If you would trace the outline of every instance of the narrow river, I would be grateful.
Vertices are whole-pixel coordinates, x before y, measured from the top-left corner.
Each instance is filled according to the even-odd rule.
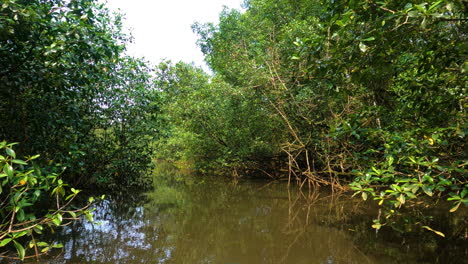
[[[444,239],[426,230],[414,230],[412,225],[399,224],[403,230],[384,228],[378,233],[371,228],[372,221],[379,213],[373,202],[365,203],[359,199],[350,199],[348,195],[337,195],[325,190],[318,192],[299,191],[296,186],[288,188],[286,182],[238,181],[220,178],[214,179],[200,178],[183,173],[164,163],[155,172],[155,190],[144,194],[132,194],[109,196],[96,206],[95,219],[100,225],[83,222],[73,224],[56,233],[53,239],[64,244],[64,248],[41,260],[41,263],[176,263],[250,264],[273,263],[309,264],[368,263],[465,263],[468,255],[466,241],[466,220],[462,216],[449,219],[447,210],[432,211],[439,216],[430,220],[433,227],[441,229],[450,237]]]

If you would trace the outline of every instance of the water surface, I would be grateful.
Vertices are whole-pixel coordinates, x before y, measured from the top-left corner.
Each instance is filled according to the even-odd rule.
[[[64,249],[41,261],[41,263],[217,263],[224,264],[289,263],[293,264],[384,263],[466,263],[467,256],[466,231],[466,220],[462,217],[449,218],[445,210],[441,210],[438,218],[426,220],[452,237],[448,239],[443,239],[426,230],[412,230],[412,225],[401,225],[404,230],[397,231],[384,227],[378,234],[370,227],[378,212],[373,203],[364,203],[359,199],[350,200],[348,195],[338,195],[324,189],[318,192],[300,191],[295,187],[288,188],[287,183],[245,180],[235,181],[222,178],[203,178],[187,175],[165,164],[156,171],[155,190],[144,194],[134,193],[110,196],[96,206],[95,219],[100,225],[83,222],[74,223],[55,235],[56,240],[64,244]]]

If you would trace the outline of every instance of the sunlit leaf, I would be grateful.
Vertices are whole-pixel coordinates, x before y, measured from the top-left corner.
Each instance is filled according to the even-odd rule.
[[[49,244],[45,242],[37,242],[37,246],[40,247],[45,247],[49,246]]]
[[[446,235],[441,232],[433,229],[428,226],[422,226],[422,228],[424,228],[435,233],[436,234],[440,236],[445,237],[445,236]]]
[[[451,208],[450,211],[452,213],[458,210],[459,207],[461,203],[461,201],[457,203],[456,204],[456,205]]]
[[[362,198],[363,200],[367,200],[368,196],[366,192],[362,192]]]
[[[11,238],[7,238],[0,241],[0,247],[4,247],[6,245],[13,240]]]
[[[59,226],[61,224],[61,220],[57,217],[54,217],[52,220],[53,223],[57,226]]]
[[[59,243],[52,245],[53,248],[63,248],[63,244]]]
[[[50,250],[50,247],[46,247],[42,249],[41,252],[42,253],[44,253]]]
[[[368,48],[364,43],[360,42],[359,44],[359,48],[362,52],[366,52],[368,49]]]

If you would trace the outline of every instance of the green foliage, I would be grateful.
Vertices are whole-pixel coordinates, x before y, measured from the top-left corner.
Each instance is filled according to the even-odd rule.
[[[70,187],[61,180],[60,175],[63,168],[51,166],[47,169],[41,168],[34,164],[33,160],[37,159],[39,155],[19,159],[13,149],[14,143],[7,143],[4,141],[0,143],[0,189],[0,248],[15,248],[20,259],[24,259],[29,249],[34,250],[36,255],[47,252],[52,248],[63,247],[59,244],[52,244],[34,239],[36,235],[41,235],[44,229],[53,231],[56,227],[64,225],[84,214],[88,217],[92,217],[91,211],[87,209],[90,204],[80,209],[73,208],[70,204],[80,191]],[[47,202],[50,207],[39,211],[37,207]]]
[[[440,197],[448,194],[448,201],[455,201],[450,212],[455,212],[463,202],[467,206],[468,200],[464,199],[468,189],[466,183],[466,170],[467,162],[456,158],[463,156],[463,149],[459,149],[455,146],[448,143],[459,141],[456,127],[429,131],[414,130],[403,133],[382,136],[386,141],[380,151],[384,155],[378,160],[374,160],[372,166],[364,172],[359,172],[351,185],[351,189],[356,190],[355,195],[360,193],[365,200],[369,195],[379,201],[379,205],[384,205],[391,210],[400,208],[406,203],[421,196]],[[386,216],[387,222],[392,223],[390,214]],[[379,221],[379,229],[383,222]],[[361,154],[359,158],[367,157]]]
[[[8,250],[15,250],[21,259],[33,253],[38,255],[58,246],[34,239],[43,230],[51,230],[83,215],[92,222],[92,212],[86,208],[72,210],[72,201],[79,192],[75,187],[79,186],[115,190],[137,185],[151,187],[145,175],[151,164],[153,149],[152,143],[158,134],[159,93],[154,87],[151,69],[145,61],[124,56],[125,46],[130,37],[122,33],[122,19],[120,14],[111,14],[107,8],[97,0],[64,1],[60,0],[45,1],[39,0],[25,1],[1,0],[0,8],[0,140],[19,143],[17,153],[40,153],[41,156],[28,157],[24,160],[17,157],[12,144],[0,143],[0,149],[5,150],[0,156],[0,246]]]
[[[164,113],[168,130],[160,143],[164,146],[162,157],[168,158],[167,154],[172,151],[172,158],[194,161],[199,169],[230,168],[238,169],[242,166],[254,167],[254,163],[270,158],[279,146],[273,143],[278,142],[279,134],[271,132],[278,129],[268,116],[268,112],[261,108],[263,99],[257,97],[255,92],[249,89],[236,89],[219,78],[211,78],[200,70],[190,65],[182,63],[172,64],[163,62],[159,67],[157,82],[164,96]]]
[[[150,167],[154,149],[152,144],[159,132],[159,111],[160,95],[153,87],[153,81],[151,75],[151,70],[143,61],[128,57],[122,57],[118,62],[116,71],[112,73],[112,77],[106,85],[107,89],[97,99],[101,107],[97,109],[93,121],[93,132],[90,136],[91,143],[85,146],[85,158],[90,166],[82,168],[87,170],[85,175],[93,174],[98,184],[105,185],[109,188],[124,188],[134,185],[144,185],[148,183],[145,174]],[[84,162],[79,159],[75,159],[75,162]]]
[[[20,142],[21,151],[29,153],[41,153],[41,161],[46,163],[52,160],[68,167],[63,176],[71,183],[85,185],[99,184],[103,187],[112,187],[119,183],[123,185],[142,183],[139,178],[146,170],[150,163],[151,148],[147,142],[156,135],[155,122],[158,100],[150,75],[151,70],[143,61],[122,56],[129,37],[122,33],[122,19],[120,14],[113,14],[96,0],[60,1],[21,1],[3,0],[0,6],[0,75],[0,123],[5,125],[0,126],[0,138],[13,142]]]
[[[294,177],[301,183],[343,185],[351,181],[351,188],[364,199],[373,198],[388,208],[389,216],[401,207],[411,205],[413,200],[426,196],[444,197],[454,202],[451,212],[455,212],[466,200],[466,133],[467,71],[466,56],[466,4],[461,1],[433,1],[429,3],[388,1],[298,1],[246,0],[246,11],[226,10],[221,14],[219,24],[194,25],[194,30],[200,35],[199,44],[216,76],[228,83],[237,91],[250,91],[253,97],[247,104],[253,104],[264,113],[258,126],[265,129],[269,125],[276,128],[276,140],[268,143],[282,148],[274,148],[270,156],[288,157],[289,178]],[[274,153],[281,149],[284,154]]]

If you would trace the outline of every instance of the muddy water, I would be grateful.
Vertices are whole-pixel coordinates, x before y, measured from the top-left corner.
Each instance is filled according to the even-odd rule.
[[[318,192],[301,192],[294,188],[287,188],[287,183],[255,181],[232,181],[220,178],[214,179],[202,179],[182,173],[166,165],[156,171],[155,190],[144,194],[135,193],[109,197],[96,206],[95,219],[102,224],[76,223],[55,234],[55,240],[64,244],[64,250],[40,261],[43,263],[200,263],[235,264],[278,263],[304,264],[373,263],[466,263],[467,256],[466,231],[466,221],[464,217],[448,218],[445,210],[441,210],[438,217],[425,219],[434,227],[444,231],[451,238],[444,239],[426,230],[418,230],[406,223],[422,220],[406,219],[400,224],[402,231],[384,227],[378,234],[370,226],[379,212],[372,204],[364,204],[360,199],[350,200],[348,195],[334,195],[325,189]]]

